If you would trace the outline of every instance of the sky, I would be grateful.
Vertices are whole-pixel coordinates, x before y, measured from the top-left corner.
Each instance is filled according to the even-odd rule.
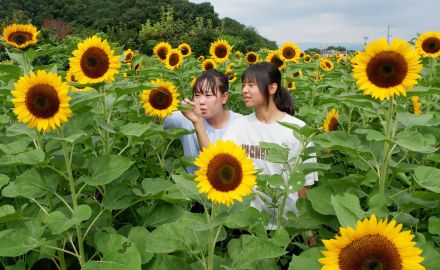
[[[440,31],[440,0],[366,0],[260,0],[188,0],[195,3],[209,2],[213,5],[220,18],[229,17],[234,19],[245,25],[255,27],[259,34],[275,42],[279,45],[287,41],[292,41],[299,44],[314,43],[330,43],[334,44],[353,43],[363,44],[366,36],[367,43],[382,37],[387,37],[387,31],[389,25],[390,38],[411,39],[419,33],[430,31]]]

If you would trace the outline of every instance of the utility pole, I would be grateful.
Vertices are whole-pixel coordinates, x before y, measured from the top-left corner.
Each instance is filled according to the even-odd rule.
[[[388,25],[387,28],[387,39],[388,45],[390,42],[391,33],[390,35],[390,29],[392,26],[393,25]]]
[[[364,46],[366,46],[368,38],[367,36],[363,36],[364,44]]]

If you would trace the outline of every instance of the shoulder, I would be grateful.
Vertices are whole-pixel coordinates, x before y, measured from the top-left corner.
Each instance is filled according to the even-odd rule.
[[[279,122],[285,122],[298,125],[298,126],[302,127],[306,125],[306,123],[300,119],[296,117],[292,116],[288,114],[286,114],[286,116]]]

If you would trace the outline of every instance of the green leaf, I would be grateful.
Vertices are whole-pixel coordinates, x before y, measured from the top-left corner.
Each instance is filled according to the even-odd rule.
[[[121,179],[122,181],[118,180],[111,183],[106,186],[104,197],[102,204],[105,209],[111,210],[115,210],[122,209],[128,207],[136,200],[136,196],[134,194],[129,182],[125,179]]]
[[[9,183],[9,178],[8,176],[4,174],[0,174],[0,189],[4,186]]]
[[[277,229],[274,234],[272,238],[271,238],[273,243],[274,243],[278,246],[284,248],[290,243],[290,238],[289,234],[285,229],[281,227],[282,228]]]
[[[132,270],[141,270],[141,255],[140,255],[137,247],[130,241],[126,238],[120,235],[116,234],[110,234],[101,232],[95,233],[95,241],[97,248],[102,254],[101,260],[97,261],[88,261],[85,266],[85,270],[119,270],[123,269]]]
[[[130,231],[128,237],[128,238],[137,248],[141,257],[141,264],[143,264],[147,263],[153,258],[154,254],[146,251],[149,244],[146,240],[148,236],[150,233],[148,230],[143,227],[133,227]]]
[[[22,123],[12,123],[6,130],[6,135],[10,137],[15,136],[22,135],[26,135],[33,139],[36,137],[36,133],[35,129],[28,128],[28,127],[26,124]]]
[[[121,126],[119,131],[123,134],[127,136],[130,136],[141,137],[148,129],[147,125],[139,123],[128,123],[127,125]]]
[[[366,137],[367,140],[381,141],[385,141],[386,139],[385,135],[382,133],[376,130],[370,129],[356,129],[354,132],[358,134],[364,134],[368,135]]]
[[[203,200],[198,188],[197,187],[197,182],[193,180],[189,180],[187,179],[182,175],[173,175],[172,178],[176,184],[179,190],[184,194],[190,199],[200,202]]]
[[[421,133],[414,131],[402,131],[397,134],[396,137],[395,143],[402,147],[403,147],[412,151],[418,152],[421,153],[431,153],[435,152],[439,149],[437,148],[425,145],[425,141],[424,137]]]
[[[157,204],[153,206],[144,209],[144,211],[137,211],[143,216],[142,223],[151,227],[157,227],[164,224],[174,222],[184,215],[186,211],[183,207],[176,205],[164,203],[162,204]]]
[[[0,231],[0,256],[11,257],[16,257],[25,254],[31,250],[36,248],[42,244],[43,239],[40,239],[42,231],[37,229],[32,231],[26,228],[21,228],[17,229],[12,229]]]
[[[21,137],[16,136],[18,137],[6,137],[3,141],[4,144],[0,144],[0,151],[2,151],[6,154],[13,155],[27,151],[27,147],[32,140],[29,137],[25,136],[19,136]]]
[[[261,214],[259,212],[256,208],[252,207],[247,207],[241,211],[230,214],[227,217],[223,222],[224,225],[229,228],[244,228],[252,225],[258,222],[259,222]],[[236,203],[234,203],[235,207]]]
[[[278,163],[286,163],[288,159],[289,149],[280,145],[274,143],[260,142],[259,148],[260,147],[261,148],[261,152],[265,151],[263,149],[269,150],[266,153],[267,157],[266,157],[269,162]]]
[[[151,262],[145,266],[144,270],[162,270],[169,269],[190,270],[195,270],[204,269],[202,268],[193,268],[190,266],[188,264],[182,257],[170,255],[162,254],[156,254]]]
[[[435,95],[440,95],[440,88],[432,87],[420,86],[416,86],[411,90],[406,92],[408,97],[414,96],[418,96]]]
[[[266,258],[277,258],[287,253],[282,247],[280,247],[271,240],[249,235],[241,235],[240,239],[234,239],[228,242],[228,253],[231,258],[234,262],[234,265],[239,265],[244,266]]]
[[[335,212],[333,207],[331,203],[332,190],[328,186],[322,185],[311,189],[307,191],[307,198],[311,203],[312,206],[314,210],[321,214],[326,215],[335,215]]]
[[[397,114],[396,119],[406,127],[406,129],[410,129],[416,126],[418,127],[422,126],[426,126],[428,122],[432,119],[433,115],[431,114],[426,114],[416,115],[411,113],[405,112],[401,112]]]
[[[59,136],[55,133],[47,133],[46,136],[47,137],[52,139],[61,141],[65,141],[69,143],[72,143],[78,139],[84,136],[88,136],[86,132],[81,130],[78,130],[74,133],[76,134],[70,134],[69,136],[65,137],[61,137]]]
[[[100,156],[92,160],[89,168],[92,172],[92,176],[85,178],[85,183],[92,186],[105,185],[112,182],[120,176],[134,164],[134,162],[125,157],[114,155],[108,155],[104,156]]]
[[[94,91],[80,92],[73,92],[70,94],[72,98],[70,105],[72,111],[76,111],[80,109],[82,107],[89,105],[93,105],[93,101],[100,98],[106,94],[100,94],[97,92],[93,90]]]
[[[45,152],[40,149],[35,149],[30,151],[17,154],[18,155],[5,155],[0,158],[0,165],[19,165],[23,164],[30,165],[38,164],[44,161],[45,157]]]
[[[345,227],[349,226],[353,228],[355,227],[357,220],[364,218],[365,213],[360,206],[359,198],[352,194],[346,193],[338,195],[334,196],[331,196],[331,202],[337,217],[341,225],[341,226]]]
[[[71,218],[67,218],[64,213],[60,211],[56,211],[49,213],[44,220],[44,223],[48,225],[54,235],[59,234],[67,230],[73,226],[79,224],[84,221],[88,220],[91,217],[92,211],[89,205],[80,205],[75,209]]]
[[[51,171],[47,169],[39,169],[33,168],[26,171],[22,174],[16,177],[15,181],[9,183],[2,191],[2,195],[6,197],[13,198],[20,196],[25,197],[29,199],[36,198],[46,195],[48,191],[55,192],[56,189],[60,180],[58,175]]]
[[[0,206],[0,217],[2,217],[10,215],[15,213],[15,208],[11,205],[7,204],[3,204],[5,205]]]
[[[415,169],[415,179],[418,184],[423,187],[431,191],[438,193],[440,193],[440,169],[424,166],[420,166]]]
[[[424,235],[420,233],[415,233],[416,237],[417,247],[421,247],[420,248],[423,252],[423,253],[419,255],[424,258],[424,260],[421,264],[427,269],[437,269],[440,264],[440,252],[438,251],[438,247],[431,241],[427,241],[424,236]]]
[[[361,143],[358,137],[354,135],[348,134],[342,131],[332,131],[334,132],[325,133],[318,135],[314,137],[314,141],[315,145],[319,145],[323,148],[328,148],[345,151],[351,153],[356,153],[360,147]]]
[[[292,259],[289,265],[289,266],[288,270],[305,270],[303,269],[312,270],[320,270],[322,266],[319,262],[319,259],[323,257],[322,253],[321,252],[322,247],[315,247],[304,250],[299,256],[292,256]]]

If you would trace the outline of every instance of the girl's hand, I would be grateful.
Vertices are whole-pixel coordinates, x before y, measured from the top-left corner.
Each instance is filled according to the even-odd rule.
[[[190,110],[183,110],[181,111],[184,116],[194,123],[197,123],[203,120],[203,115],[201,111],[197,105],[193,102],[187,98],[185,98],[184,101],[181,102],[182,104],[191,106],[194,109]]]

